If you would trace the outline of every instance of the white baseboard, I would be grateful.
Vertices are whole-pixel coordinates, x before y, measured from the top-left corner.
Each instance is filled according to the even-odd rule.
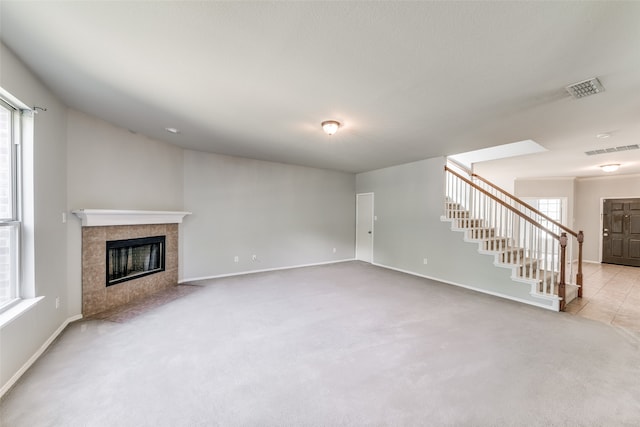
[[[552,306],[536,303],[536,302],[507,295],[496,292],[489,291],[484,289],[462,284],[438,278],[417,273],[410,271],[388,266],[386,265],[375,263],[371,264],[384,268],[427,279],[456,286],[494,296],[515,301],[526,304],[546,309],[552,311],[559,311]]]
[[[345,259],[329,261],[317,263],[289,266],[270,268],[267,269],[253,270],[209,276],[192,278],[182,279],[177,282],[180,284],[197,281],[205,280],[228,277],[244,275],[265,272],[284,270],[316,266],[340,263],[345,262],[354,261],[356,258],[348,258],[350,259]]]
[[[82,319],[82,315],[76,315],[65,320],[60,326],[45,342],[27,362],[13,375],[9,381],[0,388],[0,399],[37,360],[47,349],[51,344],[71,322]]]

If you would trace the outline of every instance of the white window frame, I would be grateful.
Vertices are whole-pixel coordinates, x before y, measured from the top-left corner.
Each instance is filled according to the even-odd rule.
[[[22,121],[22,111],[6,99],[0,96],[0,107],[11,111],[11,154],[11,211],[9,217],[5,218],[0,218],[0,228],[5,229],[5,227],[11,229],[8,239],[10,239],[10,256],[9,278],[10,284],[9,299],[0,301],[0,313],[4,312],[20,302],[23,296],[20,278],[20,262],[22,253],[21,246],[21,161],[20,156]]]
[[[529,204],[543,213],[548,214],[544,208],[540,209],[540,201],[553,201],[558,203],[560,210],[560,218],[556,220],[567,227],[568,225],[568,201],[567,197],[522,197],[521,199],[525,202]]]

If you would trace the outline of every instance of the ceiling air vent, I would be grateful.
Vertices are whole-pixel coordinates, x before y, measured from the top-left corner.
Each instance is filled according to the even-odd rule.
[[[604,91],[604,88],[600,82],[596,77],[576,83],[572,84],[566,87],[566,89],[573,97],[577,99],[588,96],[597,94]]]
[[[614,152],[627,151],[632,150],[639,149],[640,147],[638,144],[633,144],[635,145],[631,145],[623,146],[613,147],[588,151],[584,153],[589,156],[596,155],[605,154]]]

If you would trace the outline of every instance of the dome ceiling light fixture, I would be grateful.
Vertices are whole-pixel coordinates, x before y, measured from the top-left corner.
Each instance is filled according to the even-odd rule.
[[[321,124],[323,131],[328,135],[332,135],[336,133],[338,129],[341,125],[341,123],[335,120],[326,120],[321,123]]]
[[[620,164],[608,164],[604,165],[601,165],[600,168],[605,172],[613,172],[618,170],[620,166]]]

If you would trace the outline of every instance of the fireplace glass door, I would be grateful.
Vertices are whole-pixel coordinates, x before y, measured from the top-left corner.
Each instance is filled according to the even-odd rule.
[[[106,272],[107,286],[109,286],[165,270],[165,235],[145,238],[110,241],[106,241],[107,249],[107,270]]]

